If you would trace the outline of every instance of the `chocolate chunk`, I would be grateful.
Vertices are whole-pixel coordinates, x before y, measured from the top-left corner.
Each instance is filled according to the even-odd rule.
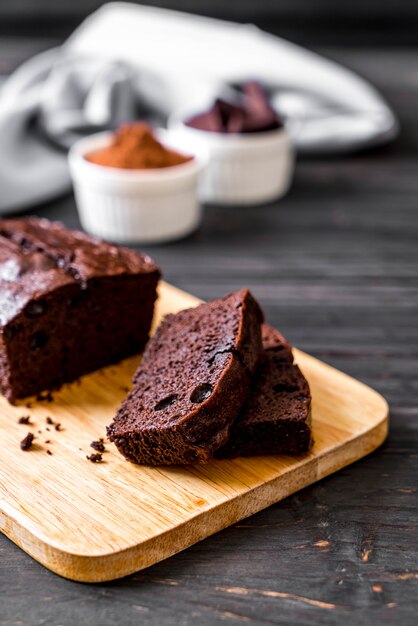
[[[211,394],[213,390],[213,386],[208,383],[204,383],[195,387],[190,397],[191,402],[196,403],[201,403],[208,398]]]
[[[29,302],[25,309],[25,315],[30,318],[38,317],[44,314],[47,308],[46,302],[42,300],[34,300]]]
[[[284,122],[270,104],[268,96],[260,85],[255,80],[238,86],[235,103],[218,97],[210,110],[194,116],[186,120],[185,124],[196,129],[212,132],[225,133],[249,133],[264,132],[281,128]]]
[[[41,331],[34,333],[30,339],[29,344],[30,349],[33,350],[37,350],[42,348],[46,345],[49,340],[49,336],[44,332]]]
[[[173,404],[174,404],[178,397],[177,394],[170,394],[170,395],[162,399],[154,406],[154,410],[157,411],[161,411],[166,409],[172,405]]]

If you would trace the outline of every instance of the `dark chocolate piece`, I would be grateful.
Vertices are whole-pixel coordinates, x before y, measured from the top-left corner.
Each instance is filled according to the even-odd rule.
[[[11,401],[37,393],[38,400],[52,401],[52,394],[42,391],[56,388],[87,373],[141,351],[147,341],[152,318],[157,284],[160,274],[159,269],[150,258],[128,249],[103,242],[76,231],[67,230],[63,225],[36,218],[0,220],[0,390]]]
[[[284,124],[277,112],[272,108],[267,95],[261,86],[256,81],[250,81],[239,86],[240,95],[235,103],[219,98],[214,103],[208,111],[196,115],[185,121],[185,125],[204,131],[223,133],[251,133],[264,132],[282,128]]]
[[[251,380],[262,352],[261,335],[262,312],[248,290],[244,289],[223,298],[167,316],[146,348],[142,361],[135,375],[133,389],[121,406],[114,421],[108,429],[108,436],[128,460],[151,465],[204,462],[213,457],[214,451],[226,442],[230,426],[249,394]]]

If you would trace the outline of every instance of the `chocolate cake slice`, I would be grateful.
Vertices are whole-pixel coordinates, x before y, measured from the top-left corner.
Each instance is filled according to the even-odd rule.
[[[36,218],[0,220],[0,390],[11,401],[57,387],[86,373],[141,351],[147,341],[152,318],[157,285],[160,275],[159,269],[150,258],[128,249],[115,246],[87,236],[80,232],[67,230],[63,225]]]
[[[241,290],[226,297],[166,317],[145,350],[142,361],[135,375],[133,389],[121,406],[108,431],[108,436],[128,460],[148,465],[183,464],[209,461],[215,450],[227,441],[230,427],[249,394],[251,380],[262,352],[261,333],[262,311],[248,290]]]
[[[299,453],[307,451],[311,444],[311,397],[308,383],[297,365],[293,363],[292,348],[278,331],[267,325],[263,325],[263,341],[264,355],[257,373],[254,378],[252,390],[248,401],[232,425],[228,442],[214,453],[217,458],[227,458],[239,456]]]

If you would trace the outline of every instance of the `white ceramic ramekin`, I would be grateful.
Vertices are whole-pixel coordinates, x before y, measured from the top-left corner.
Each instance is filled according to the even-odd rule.
[[[202,175],[199,186],[199,194],[202,201],[217,204],[262,204],[279,198],[287,192],[291,182],[294,164],[294,151],[288,134],[285,128],[276,130],[249,134],[226,134],[199,130],[188,126],[183,122],[194,113],[181,111],[172,115],[169,121],[169,128],[175,132],[186,150],[203,149],[207,150],[209,159],[208,165]]]
[[[101,166],[87,161],[83,156],[109,144],[113,134],[108,132],[90,136],[75,143],[69,153],[69,163],[80,220],[84,229],[92,235],[118,243],[140,242],[147,243],[155,243],[178,239],[194,231],[199,225],[201,212],[198,197],[198,179],[206,160],[202,149],[185,151],[195,157],[191,161],[171,167],[145,170],[131,170]],[[155,133],[164,145],[183,152],[176,139],[171,136],[170,131],[159,130]]]

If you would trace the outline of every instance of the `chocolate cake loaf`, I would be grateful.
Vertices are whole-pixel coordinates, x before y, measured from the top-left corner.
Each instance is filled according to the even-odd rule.
[[[128,460],[144,464],[153,465],[204,462],[213,457],[214,451],[227,441],[230,426],[249,394],[251,380],[262,352],[261,334],[262,312],[248,290],[241,290],[226,297],[166,317],[145,350],[142,361],[135,375],[133,389],[121,406],[113,422],[108,429],[108,436]]]
[[[141,351],[147,341],[152,318],[157,285],[160,275],[159,269],[151,259],[128,249],[115,246],[89,237],[82,233],[65,229],[63,225],[36,218],[0,220],[0,390],[10,401],[57,387],[86,373]]]
[[[267,325],[263,325],[263,341],[264,355],[254,380],[252,390],[248,401],[232,425],[227,443],[214,453],[217,458],[227,458],[239,456],[285,453],[299,453],[307,451],[311,444],[311,398],[309,386],[298,366],[294,364],[291,347],[278,331]]]

